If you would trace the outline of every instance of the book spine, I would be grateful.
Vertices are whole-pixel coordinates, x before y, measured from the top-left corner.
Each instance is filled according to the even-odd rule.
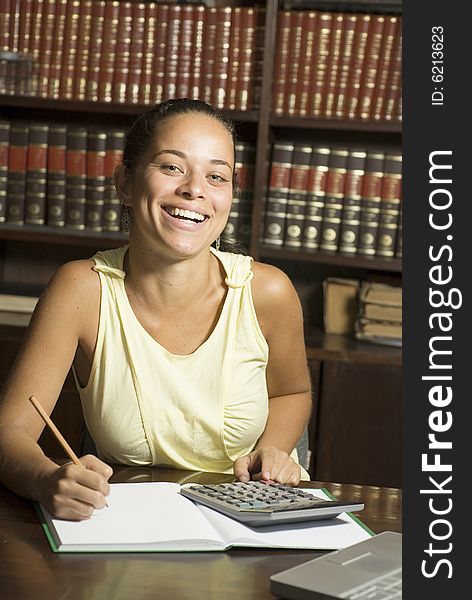
[[[10,30],[11,8],[9,0],[6,0],[0,4],[0,52],[6,52],[10,51]],[[10,93],[11,87],[9,83],[11,77],[11,73],[9,73],[9,66],[8,61],[0,60],[0,93],[3,94]]]
[[[193,14],[194,21],[193,30],[193,38],[192,47],[193,61],[189,84],[190,88],[189,94],[191,99],[197,99],[200,97],[202,82],[202,71],[203,67],[202,63],[203,49],[204,46],[203,37],[205,26],[205,20],[206,10],[204,6],[195,6]]]
[[[144,50],[145,28],[146,4],[143,2],[134,2],[132,5],[132,25],[130,41],[128,73],[128,77],[125,100],[126,103],[135,104],[139,103],[139,90],[143,77],[142,69],[143,69]]]
[[[18,122],[12,122],[10,128],[10,145],[8,154],[7,205],[6,221],[13,224],[24,225],[24,209],[26,182],[26,175],[27,153],[29,128],[26,124]]]
[[[290,175],[286,220],[285,224],[284,247],[299,249],[302,245],[302,238],[307,204],[308,186],[308,180],[311,164],[313,147],[306,145],[295,145],[293,153],[293,162]]]
[[[0,93],[11,94],[20,94],[24,93],[25,79],[29,76],[21,64],[10,63],[10,64],[0,61]],[[9,15],[8,51],[16,53],[19,51],[19,33],[21,6],[20,0],[10,0]],[[8,3],[4,1],[4,8],[8,10]],[[0,22],[1,20],[2,7],[0,7]],[[0,24],[0,30],[3,28]],[[3,46],[0,42],[0,48]]]
[[[113,79],[111,97],[111,102],[121,103],[125,103],[128,81],[130,53],[132,22],[132,6],[131,2],[119,1],[118,24],[116,37],[115,54],[113,69]]]
[[[298,78],[299,65],[301,61],[301,43],[302,39],[303,11],[291,11],[291,23],[288,54],[288,65],[287,74],[285,80],[283,114],[295,115],[296,99],[301,91]]]
[[[268,245],[277,246],[282,246],[284,242],[285,222],[287,212],[288,198],[291,171],[292,167],[292,157],[294,149],[294,145],[289,143],[275,143],[273,147],[268,193],[266,201],[263,237],[263,243]]]
[[[254,63],[254,46],[256,42],[256,20],[257,14],[255,8],[248,8],[244,7],[242,10],[242,19],[239,58],[239,65],[238,69],[235,108],[241,110],[250,110],[253,106],[253,85]]]
[[[341,58],[340,54],[346,16],[342,13],[333,14],[332,25],[332,29],[329,52],[329,60],[327,70],[326,84],[324,93],[323,104],[321,112],[325,117],[331,118],[335,116],[335,110],[337,86],[341,64]]]
[[[298,82],[298,92],[295,101],[295,114],[306,116],[308,111],[309,101],[310,82],[313,76],[314,52],[315,37],[317,24],[318,11],[303,11],[302,37],[301,44],[301,50],[303,58],[300,62],[297,76]]]
[[[219,7],[217,10],[217,21],[215,43],[215,58],[214,62],[212,98],[211,102],[215,107],[220,109],[224,108],[225,104],[227,90],[229,51],[232,23],[232,7]]]
[[[145,4],[144,28],[143,35],[143,52],[140,83],[138,91],[138,104],[148,104],[151,100],[151,93],[152,73],[155,50],[155,43],[157,24],[156,2],[150,2]]]
[[[291,11],[286,10],[284,11],[279,11],[277,23],[276,54],[274,65],[273,86],[272,94],[273,102],[273,112],[276,114],[283,114],[285,101],[285,92],[288,64],[289,66],[289,46],[291,26]]]
[[[255,166],[256,147],[249,143],[244,143],[242,151],[242,167],[240,175],[241,187],[239,207],[238,241],[245,247],[249,247],[251,238],[252,228],[252,217],[253,197]]]
[[[382,113],[382,118],[388,121],[394,120],[398,113],[398,99],[401,98],[402,76],[402,19],[399,17],[397,32],[394,43],[392,68],[391,68],[387,86],[387,92],[384,104],[384,109]]]
[[[44,12],[44,0],[33,0],[30,28],[28,52],[37,68],[39,70],[41,64],[40,49],[42,25],[42,19]],[[38,85],[39,79],[37,76],[32,78],[31,86],[30,90],[32,96],[38,96],[39,87]]]
[[[312,154],[312,163],[308,178],[307,191],[307,203],[302,240],[302,248],[306,251],[315,251],[319,248],[321,233],[321,228],[326,192],[327,177],[329,169],[329,164],[331,149],[326,147],[314,147]]]
[[[395,257],[398,258],[402,258],[402,208],[400,204],[400,209],[398,223],[397,236],[395,250]]]
[[[39,70],[38,95],[42,97],[48,97],[48,92],[50,71],[52,59],[52,54],[56,9],[56,0],[44,0],[43,9],[41,29],[40,52],[39,54],[40,58]]]
[[[396,241],[401,201],[402,175],[402,156],[399,154],[386,154],[385,159],[381,201],[380,206],[378,237],[376,254],[379,256],[394,257],[395,253]]]
[[[346,179],[344,195],[339,238],[339,252],[343,254],[354,255],[357,251],[360,222],[361,201],[365,172],[366,151],[350,149],[348,154]]]
[[[67,3],[67,8],[65,24],[63,53],[60,78],[59,95],[59,99],[72,99],[74,96],[74,85],[76,76],[75,67],[78,44],[78,32],[80,16],[81,4],[80,0],[72,0]]]
[[[344,192],[347,169],[346,169],[348,153],[347,149],[338,149],[336,148],[331,151],[324,208],[323,213],[321,240],[320,247],[323,251],[332,252],[336,252],[339,244],[339,236],[343,204]]]
[[[59,94],[60,84],[61,68],[63,57],[64,39],[67,4],[67,0],[56,0],[55,9],[55,19],[53,37],[53,41],[47,94],[49,98],[59,99]]]
[[[78,39],[76,59],[74,89],[72,96],[74,99],[85,100],[86,96],[86,92],[91,41],[92,15],[92,0],[81,0],[80,5],[80,13],[78,27]]]
[[[97,94],[97,100],[100,102],[112,102],[112,92],[114,76],[114,69],[117,40],[119,17],[119,10],[120,2],[113,0],[107,0],[105,7],[102,41]]]
[[[180,49],[180,38],[182,18],[182,6],[174,4],[169,6],[165,61],[165,69],[163,99],[176,98],[176,88],[178,72],[178,65]]]
[[[66,159],[67,137],[67,127],[64,125],[53,125],[50,126],[48,142],[47,159],[47,225],[61,227],[65,226],[66,181]]]
[[[205,28],[203,37],[204,41],[204,49],[202,59],[202,83],[201,98],[207,102],[211,102],[213,86],[213,78],[216,48],[216,33],[218,17],[218,12],[217,8],[211,7],[206,10]]]
[[[224,234],[225,239],[235,241],[239,241],[240,210],[242,203],[242,197],[247,186],[246,175],[247,177],[246,168],[247,166],[244,160],[246,142],[237,142],[235,146],[235,167],[236,177],[239,189],[239,194],[233,197],[227,224],[225,227]]]
[[[44,225],[46,217],[46,195],[47,173],[48,126],[40,123],[31,123],[29,129],[26,173],[25,206],[25,213],[24,220],[28,224]]]
[[[327,77],[330,43],[332,31],[333,13],[323,12],[319,14],[317,25],[317,33],[316,37],[317,41],[314,55],[315,61],[313,72],[313,79],[310,86],[310,107],[309,114],[313,116],[322,116],[323,100]]]
[[[85,99],[91,101],[98,102],[98,92],[100,77],[100,67],[103,48],[103,37],[105,17],[105,12],[106,4],[104,0],[94,0],[92,7],[89,53],[89,59],[87,69]]]
[[[86,184],[87,138],[87,130],[81,127],[69,126],[67,134],[66,171],[66,226],[73,229],[85,229]]]
[[[385,22],[382,46],[380,53],[380,59],[378,69],[378,74],[372,103],[371,118],[377,121],[381,120],[383,112],[387,90],[388,77],[392,67],[393,59],[394,42],[397,34],[398,17],[394,16],[387,16]]]
[[[366,120],[370,118],[372,110],[372,101],[375,91],[382,44],[385,21],[385,17],[381,15],[372,15],[369,28],[368,39],[368,43],[366,47],[364,64],[361,79],[358,105],[356,115],[359,119]]]
[[[360,88],[366,49],[367,45],[369,28],[371,15],[360,15],[357,20],[354,38],[353,51],[347,88],[346,107],[346,112],[347,118],[352,119],[356,117],[359,100]]]
[[[151,90],[151,98],[154,103],[161,102],[164,98],[164,82],[166,71],[166,51],[169,8],[170,6],[158,3],[157,8],[157,23],[155,46],[156,50],[154,60],[153,76]]]
[[[124,131],[116,130],[108,130],[106,134],[105,178],[104,183],[104,196],[103,219],[102,227],[104,231],[120,231],[121,202],[116,191],[113,178],[114,169],[122,162],[122,156],[124,147],[125,135]]]
[[[19,48],[19,26],[21,7],[20,9],[21,0],[10,0],[9,21],[9,51],[14,52],[18,52]],[[1,14],[1,8],[0,11]]]
[[[238,72],[240,61],[240,55],[242,16],[242,7],[234,7],[232,15],[232,20],[229,50],[228,53],[228,65],[227,86],[225,98],[224,108],[231,110],[236,110],[236,97],[238,86]]]
[[[8,121],[0,120],[0,223],[5,222],[6,218],[7,204],[8,165],[9,161],[8,159],[10,142],[10,122]]]
[[[262,86],[262,77],[263,69],[265,20],[266,12],[264,6],[256,5],[254,11],[255,20],[254,37],[253,63],[252,67],[248,97],[248,103],[247,110],[261,106],[260,102]]]
[[[356,33],[358,27],[357,23],[361,16],[356,14],[347,14],[344,18],[342,44],[340,54],[340,61],[335,96],[335,100],[334,115],[338,118],[347,119],[348,115],[348,110],[347,106],[348,98],[348,87],[350,76],[351,68],[353,61],[353,50]]]
[[[180,48],[178,62],[176,86],[176,97],[181,98],[188,98],[190,95],[190,82],[193,65],[192,47],[194,23],[194,5],[183,5],[181,13],[181,21]]]
[[[366,165],[362,198],[360,220],[358,254],[368,255],[373,256],[376,252],[379,222],[380,204],[381,203],[385,153],[376,151],[368,151],[366,159]]]
[[[106,132],[98,130],[90,130],[87,137],[86,182],[86,200],[85,223],[86,228],[96,231],[102,231],[103,222],[105,180],[106,142]]]
[[[19,14],[18,39],[18,51],[22,53],[28,54],[30,50],[30,44],[31,26],[33,6],[33,0],[21,0],[21,6]]]

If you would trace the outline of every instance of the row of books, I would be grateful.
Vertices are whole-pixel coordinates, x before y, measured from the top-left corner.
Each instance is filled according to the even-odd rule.
[[[87,228],[96,231],[120,231],[121,202],[117,195],[113,181],[113,173],[116,165],[121,163],[125,136],[125,131],[118,129],[88,129],[74,125],[48,124],[41,122],[0,121],[0,220],[15,225],[29,224],[71,228],[79,230]]]
[[[16,225],[45,225],[97,231],[120,231],[121,203],[116,193],[113,181],[113,173],[117,164],[121,163],[126,131],[114,128],[80,127],[74,124],[49,124],[42,122],[0,121],[0,221]],[[229,239],[248,246],[251,233],[252,193],[254,176],[255,146],[246,142],[237,142],[236,147],[236,167],[240,192],[234,200],[224,236]]]
[[[269,184],[264,213],[263,244],[274,247],[310,252],[321,251],[351,255],[377,256],[390,258],[402,256],[401,235],[401,205],[402,157],[399,152],[360,149],[356,147],[333,147],[282,142],[273,144]]]
[[[279,13],[278,21],[273,90],[273,111],[277,114],[301,115],[332,118],[384,121],[401,121],[402,49],[402,16],[370,14],[335,13],[318,11],[294,11],[286,10]]]
[[[28,90],[23,76],[20,81],[0,75],[4,88],[0,93],[30,93],[39,97],[139,104],[155,103],[167,98],[182,97],[200,98],[219,108],[249,110],[258,104],[262,66],[264,9],[260,7],[207,7],[202,5],[114,0],[12,0],[0,5],[0,49],[32,57],[37,69],[33,89]]]
[[[344,335],[350,335],[362,340],[389,345],[401,346],[402,338],[402,286],[376,281],[363,281],[352,279],[329,277],[323,281],[323,297],[324,301],[323,312],[325,332]]]

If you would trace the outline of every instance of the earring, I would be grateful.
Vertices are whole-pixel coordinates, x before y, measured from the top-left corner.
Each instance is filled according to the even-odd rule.
[[[122,231],[126,232],[130,231],[133,225],[133,219],[130,207],[127,205],[122,204],[121,223],[121,227]]]
[[[220,249],[220,245],[221,243],[220,236],[218,236],[215,241],[215,248],[218,252]]]

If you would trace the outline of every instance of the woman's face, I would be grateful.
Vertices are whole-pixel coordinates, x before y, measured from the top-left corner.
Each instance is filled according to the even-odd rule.
[[[209,247],[222,231],[227,221],[233,194],[234,147],[231,135],[222,124],[215,119],[206,115],[190,113],[172,117],[165,121],[131,177],[129,188],[134,220],[133,235],[139,234],[158,242],[169,254],[191,256]]]

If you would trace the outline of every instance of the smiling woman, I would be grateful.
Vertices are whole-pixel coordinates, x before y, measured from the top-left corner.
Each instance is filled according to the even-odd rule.
[[[253,262],[253,258],[212,248],[226,225],[235,188],[233,124],[204,102],[184,99],[164,101],[138,118],[128,134],[122,164],[115,170],[115,184],[122,201],[133,216],[128,246],[98,253],[89,260],[67,263],[56,273],[37,306],[23,350],[2,396],[0,408],[0,479],[18,493],[40,501],[54,516],[70,519],[83,519],[105,504],[111,470],[107,463],[138,465],[163,465],[181,469],[233,473],[237,479],[275,481],[294,485],[309,475],[300,468],[295,449],[310,414],[311,397],[304,345],[302,315],[298,297],[287,276],[273,267]],[[71,364],[81,398],[85,420],[98,453],[80,458],[86,469],[70,464],[58,466],[42,454],[37,442],[43,426],[27,400],[33,393],[51,413]]]

